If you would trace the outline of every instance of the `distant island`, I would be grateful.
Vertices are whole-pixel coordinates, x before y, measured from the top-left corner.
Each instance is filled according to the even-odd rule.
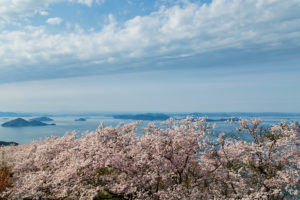
[[[14,142],[10,142],[0,141],[0,146],[15,146],[20,145],[18,143]]]
[[[231,117],[233,118],[228,118],[214,119],[209,119],[211,118],[206,119],[206,122],[220,122],[233,121],[234,122],[239,121],[239,118],[235,117]]]
[[[38,121],[28,121],[22,118],[18,118],[4,123],[1,125],[4,127],[22,127],[37,126],[41,126],[56,125],[54,124],[48,124]]]
[[[75,121],[86,121],[86,119],[84,118],[77,118],[79,119],[75,119]]]
[[[32,121],[41,121],[39,122],[48,121],[54,121],[54,120],[48,117],[36,117],[38,118],[33,118],[29,120]]]
[[[156,120],[166,120],[170,118],[169,116],[161,113],[147,113],[145,114],[138,114],[132,115],[134,114],[117,115],[113,115],[113,118],[118,119],[124,119],[141,120],[147,120],[151,121]]]
[[[240,117],[282,117],[296,117],[300,116],[300,113],[294,113],[276,112],[202,112],[204,113],[196,112],[183,113],[185,112],[181,113],[173,113],[173,115],[182,117],[183,118],[187,117],[185,116],[202,117],[233,117],[231,116]]]

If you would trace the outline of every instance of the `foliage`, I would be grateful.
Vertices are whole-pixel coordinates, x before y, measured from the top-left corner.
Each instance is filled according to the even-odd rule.
[[[11,174],[12,176],[11,171],[11,167],[8,167],[4,160],[5,160],[4,151],[2,151],[2,157],[0,161],[1,162],[0,165],[0,194],[2,194],[6,189],[12,185]],[[1,200],[1,196],[0,198]]]
[[[62,137],[54,137],[38,142],[34,142],[30,144],[1,148],[1,150],[11,153],[7,162],[12,167],[14,187],[9,188],[1,195],[10,199],[26,198],[31,199],[39,198],[52,199],[210,199],[297,199],[299,184],[299,170],[300,162],[298,150],[299,144],[299,127],[297,123],[288,124],[284,122],[266,129],[261,124],[261,120],[257,119],[239,121],[239,129],[242,134],[248,134],[252,135],[252,141],[247,142],[236,139],[227,138],[225,134],[221,134],[216,142],[211,135],[211,125],[203,118],[196,119],[186,118],[185,120],[177,121],[170,119],[164,122],[165,128],[158,127],[153,124],[148,125],[143,136],[136,137],[135,133],[139,122],[128,124],[122,124],[116,127],[105,127],[101,124],[95,132],[85,133],[81,138],[76,138],[75,132]]]
[[[10,174],[11,176],[11,169],[5,166],[4,166],[0,168],[0,195],[4,190],[5,192],[5,189],[11,185]]]

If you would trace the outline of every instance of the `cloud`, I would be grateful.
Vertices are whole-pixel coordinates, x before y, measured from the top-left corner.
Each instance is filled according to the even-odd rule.
[[[7,31],[0,32],[0,70],[6,69],[7,73],[15,67],[31,74],[29,78],[41,78],[47,76],[54,77],[61,73],[71,76],[78,76],[87,72],[93,74],[126,69],[132,67],[149,68],[170,63],[175,65],[178,59],[183,60],[193,58],[197,66],[206,65],[205,59],[210,58],[213,62],[221,51],[225,58],[231,51],[233,60],[236,55],[242,57],[249,54],[262,55],[275,51],[280,51],[288,54],[293,50],[300,51],[300,7],[299,0],[282,1],[278,0],[259,0],[253,1],[231,0],[214,0],[208,4],[203,4],[187,2],[181,5],[175,5],[171,7],[163,7],[147,16],[137,16],[123,23],[119,23],[110,14],[108,23],[102,30],[90,32],[79,27],[75,32],[48,33],[45,27],[28,27],[23,30]],[[54,23],[62,22],[58,19],[50,20]],[[205,57],[201,62],[201,57]]]
[[[48,18],[47,21],[48,24],[52,24],[56,25],[61,24],[62,20],[61,18],[57,17],[53,18]]]
[[[97,1],[93,0],[77,0],[78,3],[84,4],[88,6],[93,6],[91,5],[95,2],[99,4],[105,3],[104,2],[104,0],[95,0]],[[75,0],[70,0],[73,1]]]
[[[99,5],[103,4],[105,1],[106,0],[68,0],[69,2],[73,2],[83,4],[90,7],[90,5],[91,7],[93,3],[95,3]]]
[[[44,16],[48,15],[48,12],[46,11],[40,11],[40,15]]]
[[[51,4],[65,2],[69,2],[82,4],[87,6],[91,6],[94,2],[98,4],[100,4],[104,3],[104,0],[40,0],[42,1],[36,0],[28,0],[24,1],[20,0],[16,1],[8,0],[1,0],[0,3],[0,24],[8,24],[15,20],[21,19],[25,17],[29,17],[32,16],[37,13],[40,13],[41,15],[46,14],[45,9]]]

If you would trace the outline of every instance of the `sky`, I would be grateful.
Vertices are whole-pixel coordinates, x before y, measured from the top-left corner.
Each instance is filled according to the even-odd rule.
[[[0,0],[0,111],[25,112],[239,112],[300,112],[300,0],[114,0]]]

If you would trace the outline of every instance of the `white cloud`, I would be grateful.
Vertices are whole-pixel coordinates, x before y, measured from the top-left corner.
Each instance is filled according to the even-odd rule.
[[[71,2],[76,3],[83,4],[87,6],[91,6],[94,2],[100,4],[104,2],[104,0],[1,0],[0,3],[0,24],[7,24],[11,23],[12,20],[16,20],[22,18],[31,16],[37,13],[39,13],[42,15],[47,14],[44,10],[51,4],[63,2]]]
[[[84,4],[88,6],[91,6],[93,2],[93,0],[78,0],[78,3]]]
[[[48,15],[48,12],[46,11],[40,11],[40,15],[44,16]]]
[[[300,48],[300,7],[299,0],[282,1],[278,0],[258,0],[254,1],[230,0],[215,0],[210,4],[185,3],[182,7],[176,5],[169,8],[163,7],[158,11],[142,17],[138,16],[121,24],[116,21],[110,14],[110,22],[100,31],[88,32],[77,26],[77,31],[73,33],[65,33],[49,34],[44,27],[37,27],[20,31],[0,31],[0,68],[16,66],[37,66],[51,65],[68,66],[71,72],[73,67],[83,66],[87,67],[95,63],[101,63],[104,68],[106,63],[116,63],[116,65],[130,61],[131,65],[135,62],[152,58],[168,58],[185,57],[209,52],[226,51],[231,49],[247,51],[267,51],[271,49]],[[60,19],[52,18],[49,23],[61,23]]]
[[[56,25],[61,24],[62,20],[61,18],[57,17],[53,18],[48,18],[47,21],[48,24],[52,24]]]
[[[70,2],[75,2],[89,6],[92,6],[93,3],[95,3],[99,5],[103,4],[105,1],[106,0],[67,0]]]

